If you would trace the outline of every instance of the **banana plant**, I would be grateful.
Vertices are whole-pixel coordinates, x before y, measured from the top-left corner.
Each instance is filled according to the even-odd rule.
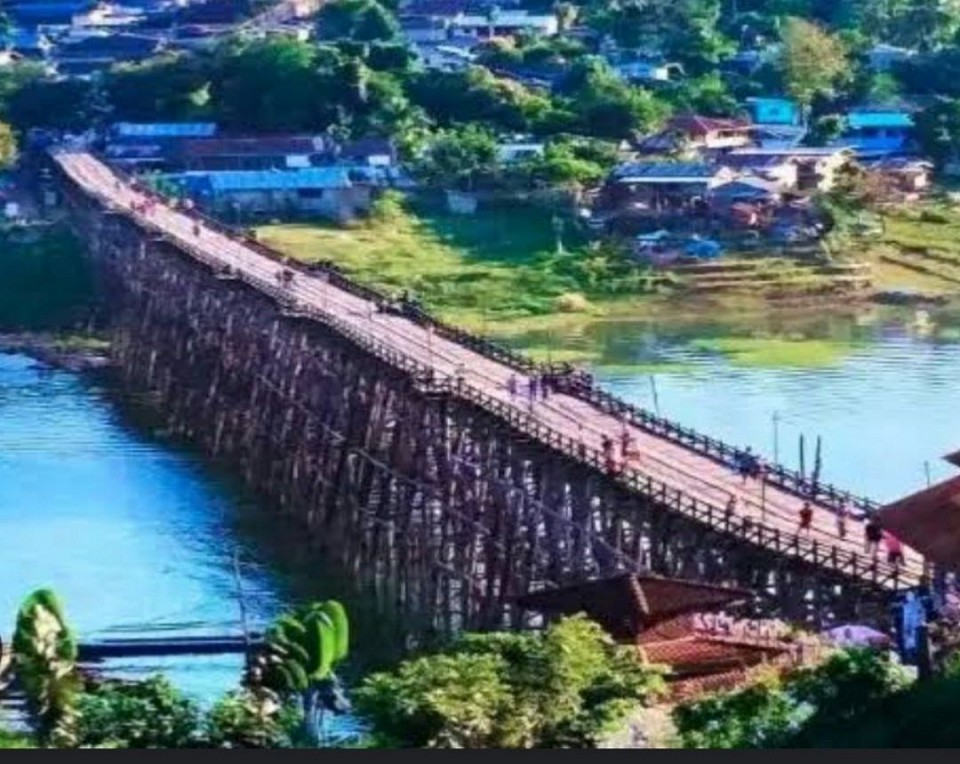
[[[58,746],[68,746],[74,743],[75,714],[75,702],[79,687],[79,678],[76,670],[77,644],[74,634],[67,624],[61,603],[50,589],[39,589],[30,594],[24,601],[18,612],[12,644],[12,666],[17,678],[25,693],[28,710],[40,741]]]
[[[266,633],[259,674],[264,685],[282,695],[298,697],[302,709],[304,738],[309,744],[318,745],[325,741],[325,712],[344,713],[351,709],[334,668],[347,657],[349,649],[349,625],[345,609],[338,601],[330,600],[304,606],[280,616]]]

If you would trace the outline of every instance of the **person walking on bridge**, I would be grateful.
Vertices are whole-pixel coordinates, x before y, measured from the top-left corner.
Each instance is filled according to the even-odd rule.
[[[737,496],[731,492],[725,507],[725,519],[728,524],[732,522],[734,516],[738,513],[739,503]]]
[[[518,392],[518,382],[517,378],[515,374],[511,374],[507,381],[506,387],[511,398],[511,401],[515,399]]]
[[[538,392],[538,378],[536,374],[531,374],[528,380],[528,392],[529,402],[532,408],[533,403],[536,401]]]
[[[812,528],[812,523],[814,511],[810,501],[805,501],[802,506],[799,512],[799,522],[798,535],[803,535],[810,536]]]
[[[904,562],[904,557],[902,545],[899,539],[893,534],[887,531],[883,531],[883,538],[887,552],[887,562],[898,569]]]
[[[844,502],[838,509],[836,513],[836,518],[837,534],[841,539],[845,539],[847,535],[847,522],[850,515],[850,508],[848,502]]]
[[[868,519],[864,527],[865,539],[865,551],[876,559],[879,549],[879,545],[883,537],[883,530],[876,515],[871,515]]]

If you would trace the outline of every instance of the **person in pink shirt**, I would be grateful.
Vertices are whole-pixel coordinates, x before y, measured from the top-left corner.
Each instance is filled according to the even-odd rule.
[[[899,567],[903,563],[904,559],[902,544],[898,538],[885,530],[884,535],[884,541],[887,552],[887,560],[889,564]]]

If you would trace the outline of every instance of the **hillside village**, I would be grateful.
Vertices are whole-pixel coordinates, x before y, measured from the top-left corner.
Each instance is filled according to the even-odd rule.
[[[839,226],[836,201],[862,219],[871,210],[922,204],[953,171],[954,144],[960,145],[960,112],[946,94],[912,91],[925,71],[952,62],[952,40],[920,40],[908,47],[901,38],[831,31],[830,23],[773,15],[777,2],[743,3],[734,25],[727,4],[712,0],[691,0],[672,10],[667,3],[614,6],[456,0],[402,0],[396,8],[368,0],[286,2],[131,0],[116,3],[16,1],[7,5],[1,75],[9,81],[6,112],[23,137],[38,145],[55,132],[94,133],[109,161],[237,225],[314,216],[345,222],[364,216],[382,191],[443,194],[450,212],[480,214],[492,202],[540,200],[592,239],[618,242],[630,258],[656,268],[723,257],[726,253],[773,252],[824,259],[823,240]],[[273,108],[253,82],[251,65],[266,81],[283,56],[310,58],[302,93],[317,87],[334,89],[331,108],[302,105],[295,95]],[[148,94],[180,80],[194,92]],[[867,284],[859,275],[847,282],[856,288]]]

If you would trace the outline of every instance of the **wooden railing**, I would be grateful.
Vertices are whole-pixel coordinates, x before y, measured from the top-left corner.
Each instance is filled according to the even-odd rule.
[[[758,522],[752,518],[729,513],[726,508],[689,495],[635,468],[609,469],[604,453],[543,423],[530,413],[495,397],[457,377],[438,374],[435,370],[333,314],[294,300],[286,289],[244,271],[232,271],[231,276],[277,301],[286,317],[310,319],[328,326],[363,350],[411,376],[419,388],[428,393],[460,397],[507,423],[516,430],[600,473],[631,491],[641,494],[664,508],[747,543],[764,548],[780,556],[796,559],[850,578],[893,590],[905,585],[899,566],[883,564],[877,560]],[[637,417],[639,425],[658,435],[674,438],[716,458],[724,459],[734,452],[730,447],[623,403],[605,393],[594,391],[584,398],[608,410]],[[217,273],[223,272],[223,263],[189,241],[176,236],[175,247]],[[151,234],[171,240],[171,236],[148,220],[124,209],[117,211]],[[74,183],[103,206],[112,207],[106,194]],[[250,239],[255,250],[280,262],[286,262],[282,256]],[[368,289],[347,281],[359,296]],[[221,231],[227,230],[213,221],[211,225]]]

